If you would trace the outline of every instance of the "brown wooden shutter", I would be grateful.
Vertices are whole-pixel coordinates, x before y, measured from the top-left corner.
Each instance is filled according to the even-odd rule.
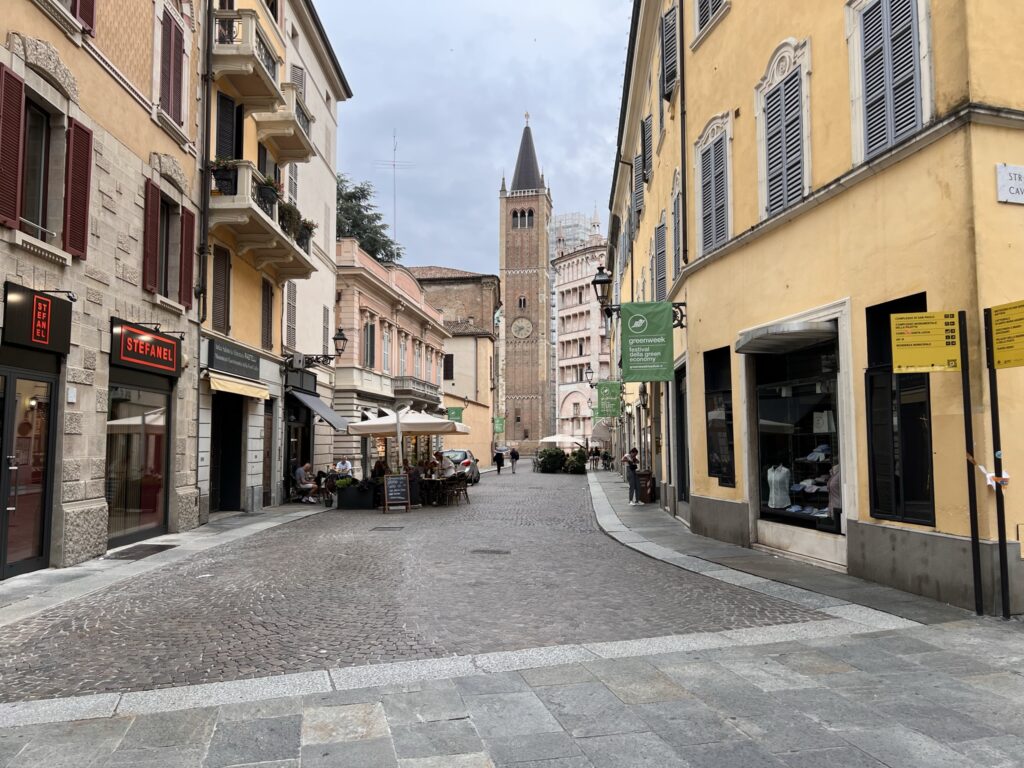
[[[90,34],[94,34],[95,14],[95,0],[76,0],[74,9],[74,13],[78,19]]]
[[[172,77],[171,84],[171,107],[170,114],[179,125],[183,123],[182,97],[184,52],[183,31],[175,22],[172,27],[171,66]]]
[[[181,245],[179,279],[179,303],[188,309],[192,307],[194,293],[193,288],[193,267],[195,251],[195,215],[189,210],[183,206],[181,210],[180,220],[181,228]]]
[[[63,228],[63,249],[75,257],[85,259],[87,254],[92,158],[92,132],[70,117],[67,133],[67,142]]]
[[[230,277],[231,261],[230,252],[223,247],[214,246],[212,286],[212,322],[214,330],[223,333],[228,333],[230,329]]]
[[[24,125],[24,81],[10,69],[0,65],[0,224],[17,229],[20,225],[20,197],[23,155]]]
[[[162,22],[161,40],[160,99],[161,108],[167,113],[171,114],[171,87],[173,75],[171,64],[171,53],[173,41],[173,32],[174,22],[169,12],[165,10]]]
[[[161,199],[159,187],[148,178],[145,182],[145,200],[143,250],[143,287],[147,292],[156,293],[158,284],[160,219],[160,203]]]

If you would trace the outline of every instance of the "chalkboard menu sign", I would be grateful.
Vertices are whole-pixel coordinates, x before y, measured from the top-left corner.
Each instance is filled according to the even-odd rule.
[[[404,474],[386,475],[384,479],[384,511],[385,513],[394,508],[403,508],[405,512],[410,510],[410,489],[408,476]]]

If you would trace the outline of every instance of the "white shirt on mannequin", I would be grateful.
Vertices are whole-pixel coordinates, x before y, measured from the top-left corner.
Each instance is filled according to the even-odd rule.
[[[789,493],[791,474],[789,469],[781,465],[769,466],[767,473],[767,477],[769,489],[769,496],[768,507],[775,509],[784,509],[791,504]]]

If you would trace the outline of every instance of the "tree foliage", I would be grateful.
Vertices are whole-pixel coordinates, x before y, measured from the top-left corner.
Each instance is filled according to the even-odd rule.
[[[338,238],[348,237],[356,238],[363,250],[379,261],[385,263],[398,263],[403,255],[403,248],[389,236],[383,216],[378,210],[374,201],[375,192],[371,182],[353,183],[346,175],[339,173],[337,177],[337,201],[336,218]]]

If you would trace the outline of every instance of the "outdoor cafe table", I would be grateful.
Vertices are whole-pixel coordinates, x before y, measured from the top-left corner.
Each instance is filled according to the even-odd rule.
[[[444,490],[445,480],[442,478],[431,478],[421,477],[420,482],[420,491],[421,501],[424,506],[444,503]]]

